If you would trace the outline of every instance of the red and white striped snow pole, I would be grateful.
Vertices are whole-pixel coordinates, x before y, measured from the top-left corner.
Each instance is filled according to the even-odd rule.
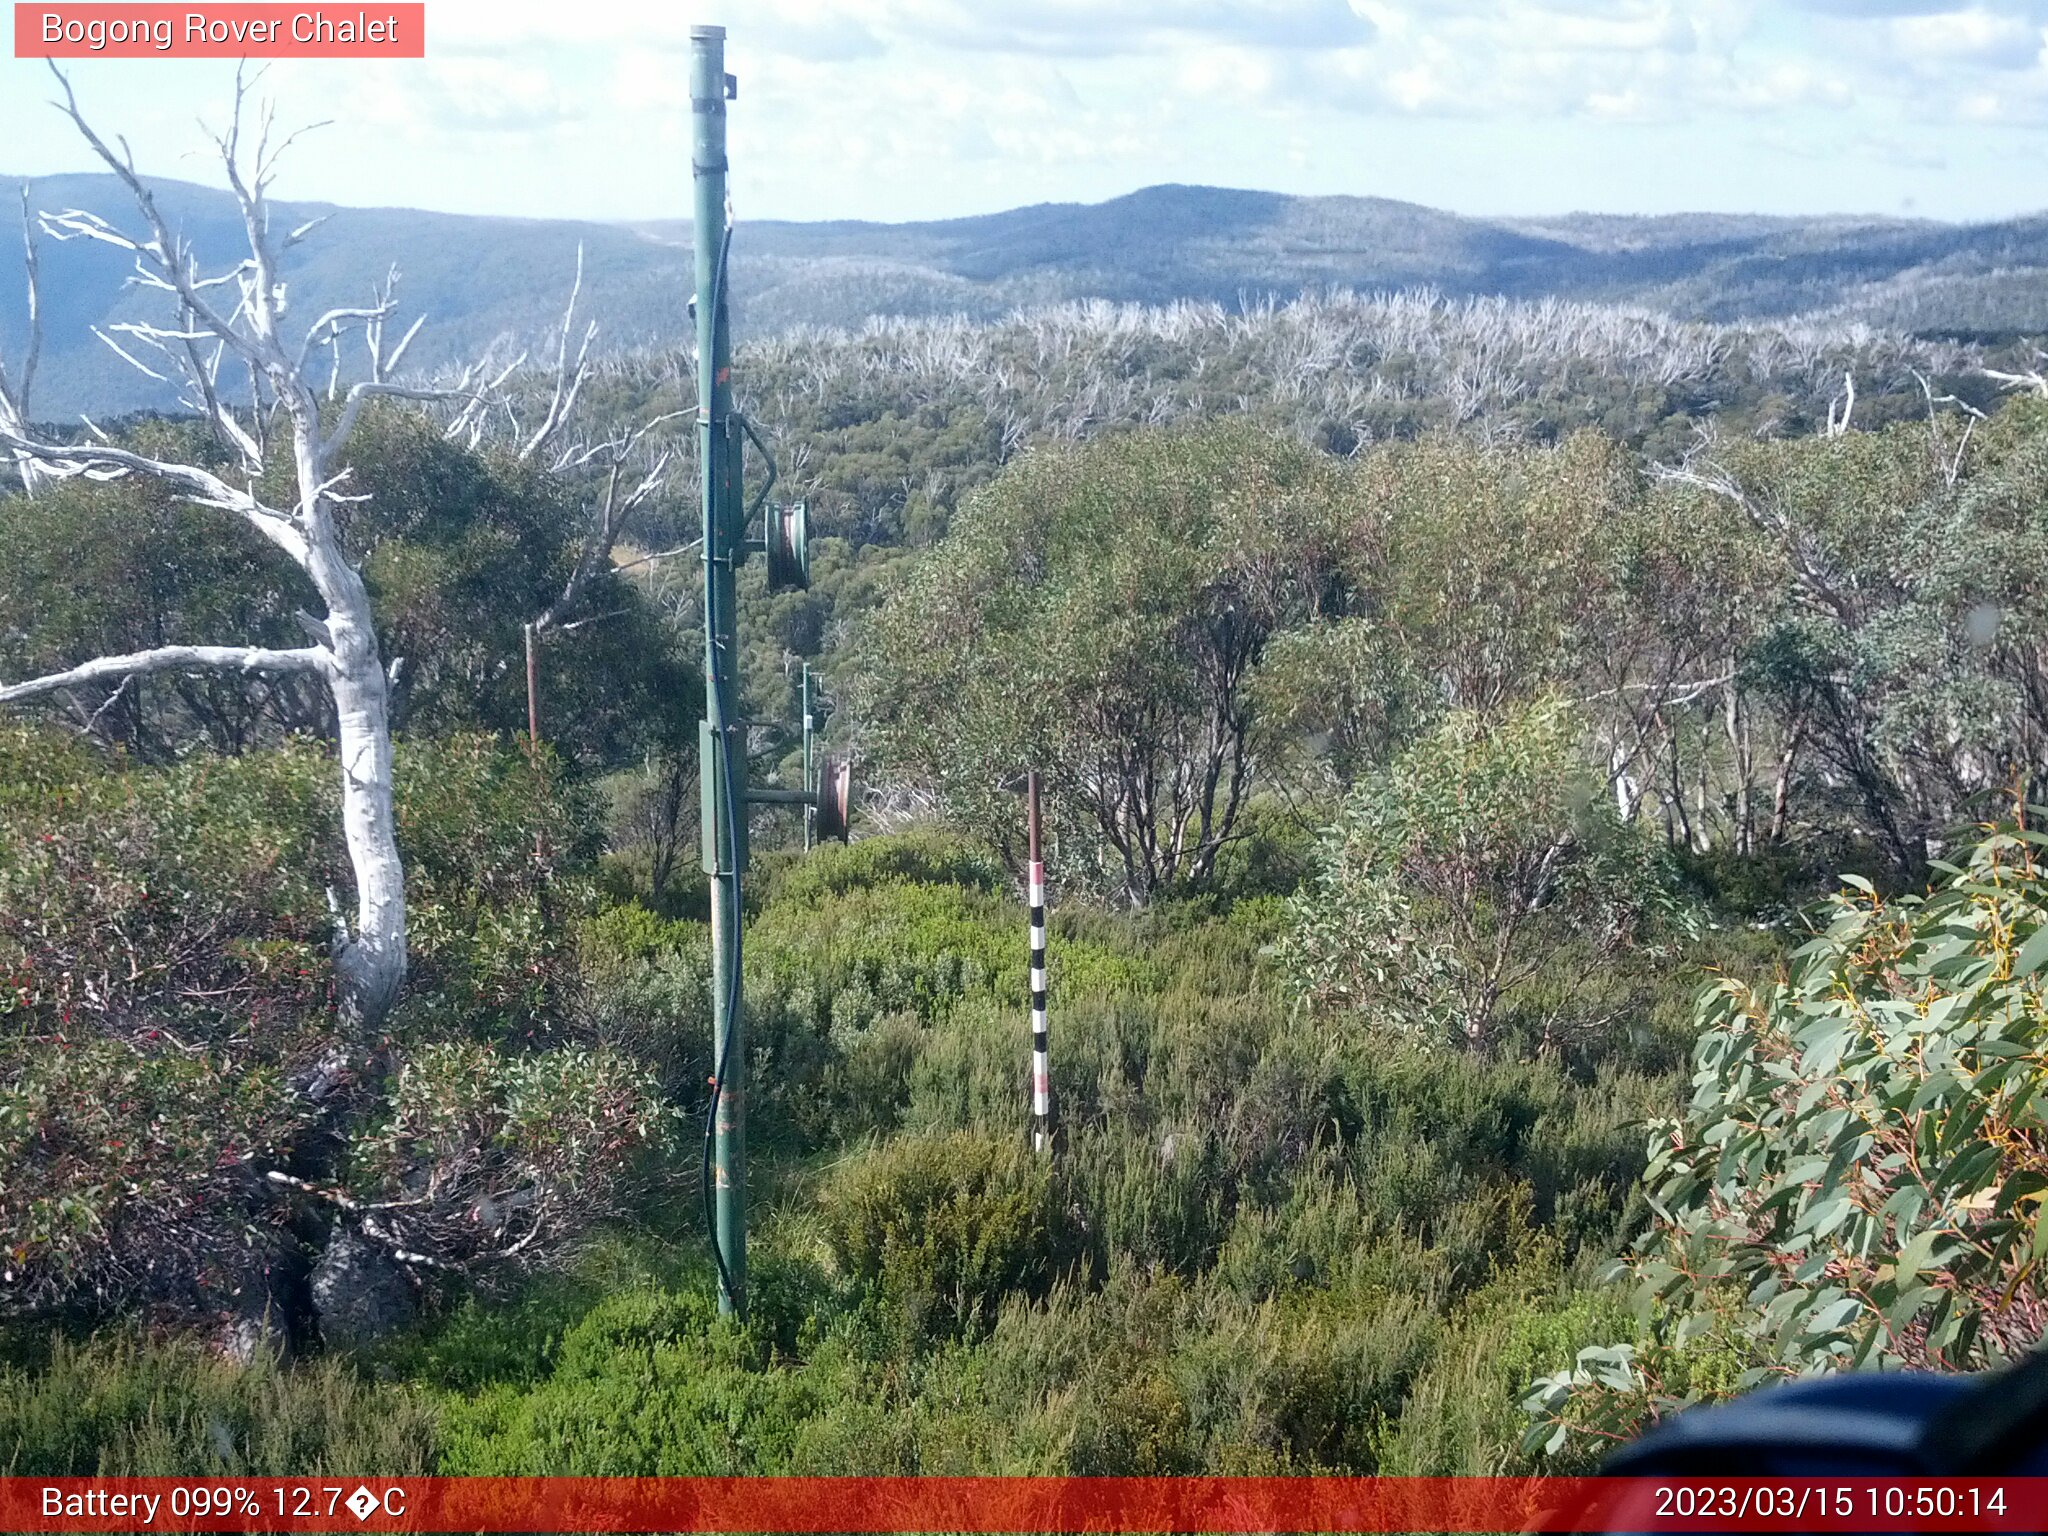
[[[1033,770],[1027,774],[1028,877],[1031,1015],[1032,1033],[1032,1108],[1034,1149],[1043,1153],[1051,1146],[1051,1102],[1047,1019],[1045,883],[1041,849],[1038,775]]]

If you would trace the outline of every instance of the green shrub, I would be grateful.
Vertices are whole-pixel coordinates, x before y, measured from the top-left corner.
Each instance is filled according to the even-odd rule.
[[[189,1054],[152,1040],[139,1049],[121,1041],[59,1041],[16,1046],[0,1101],[0,1310],[40,1312],[88,1294],[103,1308],[146,1297],[201,1306],[206,1295],[224,1295],[240,1282],[240,1272],[221,1263],[275,1246],[263,1213],[268,1201],[253,1165],[282,1163],[311,1116],[273,1066],[232,1066],[214,1053]]]
[[[1253,783],[1253,713],[1241,684],[1270,637],[1313,611],[1331,582],[1337,479],[1330,462],[1299,443],[1227,421],[1187,432],[1117,434],[1014,458],[949,531],[944,547],[915,562],[868,619],[858,660],[862,710],[874,744],[904,780],[930,792],[954,823],[1014,857],[1023,818],[1005,783],[1024,764],[1040,765],[1047,858],[1056,884],[1108,892],[1135,906],[1174,889],[1206,885]]]
[[[1188,1408],[1170,1374],[1156,1363],[1147,1362],[1135,1369],[1119,1368],[1082,1404],[1068,1460],[1068,1476],[1182,1476],[1196,1469]]]
[[[334,1075],[326,891],[349,883],[337,833],[335,769],[325,748],[304,739],[230,759],[195,756],[159,769],[91,755],[40,732],[0,728],[0,1006],[13,1038],[0,1053],[0,1312],[154,1303],[175,1315],[212,1318],[278,1301],[338,1213],[355,1220],[325,1189],[351,1158],[358,1193],[398,1203],[377,1223],[416,1250],[451,1262],[494,1250],[537,1259],[616,1206],[616,1189],[658,1123],[639,1064],[578,1037],[575,923],[587,909],[588,820],[582,797],[552,763],[477,737],[401,744],[396,785],[401,847],[407,859],[413,960],[410,984],[383,1051],[351,1059]],[[304,1088],[317,1077],[332,1090],[317,1108]],[[367,1123],[383,1129],[348,1146]],[[270,1175],[313,1174],[295,1185]]]
[[[428,1389],[467,1396],[498,1385],[531,1385],[551,1372],[565,1335],[604,1294],[580,1268],[565,1274],[543,1274],[516,1291],[506,1288],[465,1297],[422,1327],[377,1347],[365,1357],[373,1367]]]
[[[1928,897],[1882,898],[1858,877],[1828,904],[1825,929],[1797,952],[1790,974],[1760,986],[1724,978],[1702,994],[1692,1102],[1683,1118],[1654,1124],[1646,1182],[1656,1222],[1619,1269],[1634,1281],[1645,1328],[1634,1340],[1590,1349],[1532,1393],[1533,1441],[1561,1447],[1574,1430],[1612,1434],[1696,1400],[1778,1376],[1865,1365],[1971,1369],[2014,1357],[2035,1346],[2044,1307],[2037,1262],[2047,1245],[2048,1162],[2039,1150],[2037,1096],[2048,1075],[2048,874],[2038,859],[2048,837],[2021,825],[1989,829]]]
[[[654,960],[674,950],[690,946],[701,932],[699,925],[675,921],[660,916],[635,900],[604,907],[582,921],[578,933],[579,955],[586,972],[611,973],[639,962]]]
[[[1015,1141],[963,1132],[943,1136],[902,1136],[838,1167],[819,1193],[825,1236],[840,1273],[893,1308],[916,1337],[936,1337],[985,1322],[1003,1295],[1013,1290],[1042,1291],[1073,1261],[1073,1245],[1048,1164]]]
[[[227,760],[200,757],[157,771],[93,757],[45,733],[0,726],[0,1014],[43,1034],[131,1036],[139,1027],[171,1028],[182,1037],[230,1034],[321,1006],[328,984],[324,888],[338,878],[331,767],[312,744],[299,740],[274,753]]]
[[[896,1130],[912,1100],[914,1077],[929,1048],[933,1032],[912,1014],[887,1014],[845,1042],[827,1070],[821,1088],[834,1139],[844,1142]]]
[[[1264,1437],[1290,1465],[1303,1469],[1369,1473],[1375,1470],[1374,1441],[1386,1422],[1398,1414],[1412,1381],[1434,1355],[1442,1322],[1427,1301],[1391,1293],[1376,1308],[1345,1314],[1314,1306],[1283,1309],[1274,1314],[1270,1340],[1255,1358],[1251,1412],[1265,1423],[1249,1437],[1255,1445]]]
[[[1144,1135],[1102,1129],[1071,1136],[1067,1149],[1066,1177],[1088,1222],[1091,1253],[1099,1271],[1117,1262],[1197,1276],[1211,1265],[1230,1218],[1233,1191],[1222,1176],[1220,1144],[1199,1127],[1183,1125]]]
[[[687,1103],[700,1092],[710,1072],[712,1002],[708,929],[701,924],[666,920],[636,902],[605,907],[580,924],[577,941],[580,994],[574,1006],[589,1037],[646,1064],[669,1097]]]
[[[1210,888],[1187,899],[1195,906],[1227,913],[1242,903],[1283,899],[1296,893],[1314,870],[1315,836],[1299,816],[1277,803],[1261,800],[1249,804],[1241,815],[1236,839],[1219,850]]]
[[[1029,1115],[1029,1014],[982,999],[956,1006],[941,1025],[926,1030],[909,1070],[909,1096],[902,1123],[913,1132],[958,1131],[977,1127],[990,1130],[1009,1124],[1022,1133]],[[1068,1053],[1061,1053],[1054,1066],[1055,1092],[1065,1099]]]
[[[397,834],[407,873],[411,985],[406,1027],[431,1036],[459,1030],[490,1038],[524,1039],[548,1031],[571,1011],[577,985],[575,934],[579,920],[594,908],[594,888],[583,872],[594,857],[598,823],[592,800],[549,753],[531,754],[484,735],[399,743],[395,772]]]
[[[992,894],[1008,893],[1015,883],[988,853],[961,839],[935,832],[914,832],[868,838],[843,846],[827,844],[776,871],[760,891],[764,906],[815,905],[827,898],[874,886],[922,885],[947,886]]]
[[[1555,1360],[1615,1335],[1627,1325],[1626,1300],[1611,1288],[1568,1289],[1560,1279],[1553,1255],[1535,1255],[1518,1268],[1505,1271],[1449,1314],[1439,1348],[1411,1385],[1400,1415],[1384,1423],[1375,1438],[1374,1457],[1380,1474],[1394,1476],[1502,1476],[1535,1470],[1538,1464],[1517,1448],[1527,1419],[1517,1404],[1529,1384]],[[1576,1460],[1542,1462],[1544,1471],[1567,1472],[1582,1470]]]
[[[1213,1282],[1254,1303],[1300,1291],[1329,1290],[1351,1297],[1380,1296],[1395,1289],[1434,1299],[1449,1288],[1440,1282],[1441,1263],[1410,1231],[1385,1223],[1327,1156],[1302,1171],[1279,1205],[1248,1204],[1239,1206],[1214,1265]]]
[[[873,839],[859,879],[827,876],[769,904],[745,935],[748,1017],[762,1127],[793,1152],[825,1148],[894,1124],[955,1127],[1005,1118],[1024,1091],[1028,950],[1023,905],[980,888],[898,880],[899,867],[927,869],[928,844],[913,838],[899,851],[894,839]],[[1156,989],[1164,972],[1124,933],[1078,914],[1073,922],[1055,917],[1048,964],[1061,1010],[1100,1006],[1091,1000]],[[1081,1067],[1070,1053],[1055,1058],[1062,1080]]]
[[[647,1074],[627,1059],[603,1050],[559,1049],[514,1054],[470,1043],[443,1043],[410,1052],[389,1087],[380,1118],[357,1135],[348,1150],[348,1178],[357,1198],[377,1208],[385,1240],[459,1264],[519,1256],[545,1241],[541,1254],[560,1250],[592,1227],[623,1212],[635,1165],[666,1150],[672,1121]]]
[[[1353,791],[1326,837],[1315,882],[1294,900],[1295,923],[1282,944],[1282,966],[1312,1007],[1365,1021],[1384,1033],[1479,1047],[1494,1046],[1517,1013],[1536,1017],[1540,1044],[1592,1033],[1641,1004],[1627,988],[1611,996],[1612,956],[1648,937],[1673,907],[1660,856],[1636,828],[1622,825],[1597,778],[1580,760],[1573,721],[1561,705],[1544,702],[1491,718],[1476,711],[1457,712]]]
[[[854,886],[810,905],[777,906],[764,913],[746,938],[752,961],[769,989],[789,992],[808,984],[824,1023],[857,1028],[887,1012],[909,1011],[933,1019],[962,996],[1002,989],[1020,997],[1027,967],[1022,923],[1002,923],[999,903],[958,887],[896,883]],[[854,1010],[826,1002],[844,996],[861,1000]]]
[[[664,1291],[637,1289],[606,1298],[563,1336],[551,1374],[532,1385],[505,1384],[448,1399],[443,1408],[441,1472],[448,1475],[717,1476],[773,1474],[788,1471],[798,1433],[828,1394],[811,1372],[761,1366],[746,1335],[713,1319],[708,1301]]]
[[[0,1475],[58,1477],[418,1476],[434,1470],[436,1415],[422,1396],[399,1387],[368,1384],[334,1361],[287,1368],[262,1359],[247,1367],[231,1365],[191,1344],[148,1342],[110,1333],[84,1346],[59,1341],[37,1371],[0,1364]]]

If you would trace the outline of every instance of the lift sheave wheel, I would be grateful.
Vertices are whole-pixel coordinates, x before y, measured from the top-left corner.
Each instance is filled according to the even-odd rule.
[[[827,758],[821,763],[816,797],[815,828],[817,839],[835,838],[844,843],[849,840],[851,789],[851,768],[848,762]]]
[[[763,540],[767,559],[767,581],[771,591],[778,592],[809,589],[807,508],[804,502],[797,502],[785,507],[769,507],[764,514]]]

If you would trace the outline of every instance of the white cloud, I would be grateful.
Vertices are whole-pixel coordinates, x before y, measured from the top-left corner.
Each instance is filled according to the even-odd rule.
[[[820,61],[847,61],[875,56],[884,47],[864,17],[891,9],[861,0],[700,0],[686,7],[664,0],[596,0],[592,3],[564,5],[557,0],[434,0],[428,19],[429,55],[530,53],[537,47],[601,48],[636,47],[672,50],[679,69],[691,26],[705,24],[725,25],[745,48]]]
[[[1659,106],[1644,92],[1634,87],[1620,92],[1595,92],[1586,97],[1584,104],[1585,110],[1593,117],[1619,121],[1648,121],[1660,115]]]
[[[554,77],[539,64],[487,57],[469,56],[379,67],[372,78],[376,84],[361,93],[358,110],[372,119],[395,127],[444,132],[504,133],[557,130],[589,115],[588,102],[562,90]]]
[[[1896,45],[1904,58],[1922,65],[1952,62],[1997,69],[2022,69],[2032,67],[2042,55],[2043,37],[2041,27],[2019,16],[1998,14],[1981,6],[1943,14],[1900,18],[1891,24]]]
[[[1425,0],[1371,0],[1371,15],[1380,28],[1377,42],[1367,47],[1329,51],[1309,59],[1304,74],[1327,102],[1357,110],[1468,117],[1586,115],[1609,119],[1663,118],[1684,110],[1697,97],[1715,91],[1728,70],[1721,5],[1684,6],[1664,0],[1612,0],[1591,4],[1502,0],[1485,6],[1428,4]]]
[[[1176,86],[1188,96],[1213,102],[1258,106],[1272,102],[1282,85],[1283,75],[1292,77],[1292,70],[1283,70],[1282,61],[1269,51],[1229,46],[1202,46],[1186,50],[1176,71]]]
[[[768,27],[786,25],[796,10],[834,11],[896,44],[980,51],[1106,57],[1203,42],[1281,49],[1305,49],[1357,45],[1373,36],[1373,24],[1346,0],[810,0],[781,0],[780,15],[768,18]]]
[[[1773,110],[1804,106],[1842,107],[1853,103],[1854,91],[1841,77],[1802,61],[1785,60],[1761,69],[1740,72],[1725,80],[1724,91],[1727,102],[1746,111]]]
[[[1931,208],[2004,206],[2026,196],[2007,163],[2048,115],[2048,72],[2039,61],[2048,0],[690,0],[433,0],[428,59],[408,63],[294,62],[277,66],[282,117],[344,119],[293,154],[286,195],[600,217],[676,211],[688,174],[687,31],[694,22],[721,22],[742,91],[732,117],[736,197],[744,215],[916,217],[1113,193],[1168,180],[1386,193],[1457,206],[1618,206],[1632,199],[1894,207],[1899,193],[1886,176],[1928,178],[1914,188]],[[194,110],[217,108],[232,66],[105,64],[83,78],[165,174],[197,174],[178,160]],[[19,61],[0,68],[0,157],[39,173],[77,158],[42,121],[40,78]],[[1951,169],[1869,146],[1913,123]],[[1765,148],[1771,134],[1812,153]]]
[[[1532,42],[1548,49],[1567,52],[1692,52],[1699,43],[1694,25],[1680,10],[1667,6],[1657,6],[1632,13],[1611,15],[1584,15],[1558,9],[1534,9],[1518,21]]]
[[[1860,19],[1880,19],[1896,17],[1914,17],[1944,13],[1955,9],[1955,0],[1793,0],[1795,8],[1823,15]]]

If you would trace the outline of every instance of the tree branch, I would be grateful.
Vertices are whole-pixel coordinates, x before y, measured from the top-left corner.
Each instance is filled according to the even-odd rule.
[[[168,646],[141,652],[99,658],[70,669],[19,683],[0,685],[0,704],[16,702],[87,684],[167,671],[226,671],[248,673],[305,673],[325,675],[332,670],[331,654],[322,649],[278,650],[250,647],[196,646]]]
[[[0,430],[10,427],[23,434],[29,429],[32,388],[42,345],[39,274],[39,252],[35,236],[35,224],[30,215],[30,186],[25,180],[20,187],[25,272],[28,334],[18,375],[10,379],[4,358],[0,356]],[[25,491],[33,495],[35,475],[34,463],[25,457],[17,457],[17,466]]]
[[[0,419],[0,447],[47,466],[52,478],[120,479],[131,473],[150,476],[181,488],[191,501],[240,515],[279,548],[302,563],[307,551],[306,539],[291,519],[258,501],[252,492],[239,490],[202,468],[153,459],[106,443],[52,444],[23,437]]]
[[[533,622],[536,636],[560,624],[579,605],[585,589],[600,569],[608,566],[611,552],[637,509],[662,489],[673,455],[668,449],[661,452],[646,473],[630,491],[621,496],[625,456],[649,428],[644,427],[621,444],[609,470],[591,534],[565,586],[555,602]]]
[[[371,398],[382,397],[439,403],[469,398],[464,391],[398,385],[386,382],[367,381],[353,384],[345,397],[341,413],[334,429],[320,446],[320,457],[323,465],[331,463],[352,433],[363,406]]]
[[[54,216],[55,228],[45,225],[56,238],[91,237],[129,251],[135,256],[138,271],[152,286],[171,289],[210,331],[264,372],[284,362],[273,345],[265,350],[241,334],[208,299],[201,288],[216,286],[225,279],[202,282],[185,256],[149,189],[137,173],[130,156],[116,155],[85,119],[67,76],[52,61],[49,68],[63,90],[64,100],[56,104],[110,171],[120,179],[148,223],[153,240],[147,245],[127,237],[99,217],[75,209]],[[238,77],[236,108],[239,117],[243,87]],[[239,184],[240,178],[230,166],[231,180]],[[245,280],[244,304],[250,302]]]
[[[593,320],[587,326],[573,364],[569,356],[569,345],[583,280],[584,246],[579,242],[574,280],[559,332],[552,398],[542,423],[519,450],[518,457],[523,460],[535,456],[566,423],[588,375],[588,353],[599,328]]]
[[[690,552],[699,548],[703,540],[699,538],[667,550],[646,554],[618,564],[613,567],[614,574],[622,574],[635,569]]]

